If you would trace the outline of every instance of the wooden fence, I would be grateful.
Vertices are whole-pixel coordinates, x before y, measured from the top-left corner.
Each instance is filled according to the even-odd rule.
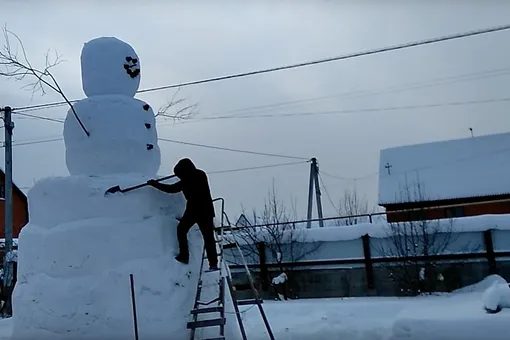
[[[375,285],[374,278],[374,265],[379,264],[388,263],[423,262],[435,263],[443,261],[464,261],[485,259],[487,263],[488,274],[498,274],[498,258],[510,257],[510,251],[495,251],[493,244],[493,230],[485,230],[483,234],[484,249],[480,251],[468,253],[463,253],[441,254],[425,256],[394,256],[372,257],[371,238],[367,233],[361,237],[363,249],[363,257],[359,258],[338,259],[330,260],[309,260],[297,262],[288,262],[280,263],[268,262],[266,259],[265,244],[261,242],[257,244],[259,257],[259,263],[254,263],[248,264],[249,268],[260,271],[262,278],[267,278],[270,270],[282,267],[286,268],[305,267],[311,268],[321,266],[358,265],[364,267],[365,271],[366,281],[368,289],[373,289]],[[228,266],[232,269],[242,269],[242,265],[232,264]],[[232,244],[224,246],[225,250],[231,248],[235,245]],[[267,286],[267,282],[262,282],[263,286]]]

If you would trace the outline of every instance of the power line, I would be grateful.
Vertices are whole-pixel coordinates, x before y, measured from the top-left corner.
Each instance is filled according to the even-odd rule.
[[[208,172],[210,174],[216,174],[227,173],[243,171],[254,170],[261,169],[278,167],[294,165],[308,163],[303,161],[302,161],[300,162],[296,162],[284,163],[268,165],[263,166],[259,166],[243,168],[233,169]]]
[[[201,80],[186,82],[178,84],[169,85],[144,89],[137,91],[137,93],[143,93],[182,87],[238,78],[279,71],[303,67],[347,59],[393,51],[419,46],[458,39],[506,30],[510,29],[510,25],[502,25],[493,27],[448,35],[390,46],[358,52],[332,57],[294,64],[253,71],[203,79]],[[13,111],[17,111],[35,108],[43,108],[53,106],[67,105],[67,102],[59,102],[14,108]],[[71,104],[78,100],[72,100]]]
[[[256,106],[242,108],[238,109],[230,110],[212,114],[212,116],[229,113],[237,113],[249,111],[269,111],[284,106],[318,101],[342,97],[356,98],[360,97],[371,96],[384,93],[390,93],[430,87],[464,81],[476,80],[510,74],[510,68],[500,68],[498,69],[494,69],[472,73],[465,73],[460,75],[438,78],[431,81],[412,82],[393,86],[385,89],[373,90],[363,90],[346,92],[332,95],[322,96],[303,99]]]
[[[387,93],[392,93],[430,87],[463,81],[476,80],[491,77],[506,75],[510,74],[510,68],[499,68],[482,71],[466,73],[453,76],[439,78],[429,81],[413,82],[394,86],[386,89],[372,90],[365,90],[346,92],[332,95],[315,97],[297,100],[276,103],[242,108],[215,113],[205,118],[212,117],[216,115],[230,113],[237,113],[255,111],[271,111],[278,108],[296,104],[300,104],[336,98],[342,97],[357,98]],[[45,108],[39,108],[36,104],[35,108],[23,110],[23,112],[37,111]],[[39,117],[46,120],[59,121],[58,119],[48,118],[34,115],[34,119]],[[170,124],[163,124],[162,126],[166,126]]]
[[[330,174],[325,172],[321,169],[321,174],[323,174],[329,177],[341,180],[347,180],[345,181],[354,180],[354,178],[349,178],[333,175]]]
[[[333,208],[337,211],[339,215],[341,215],[340,210],[341,209],[337,209],[336,205],[334,204],[328,191],[325,185],[321,175],[319,171],[318,173],[318,176],[321,184],[324,190],[329,201]]]
[[[41,140],[29,142],[23,142],[13,143],[13,146],[20,146],[38,144],[52,142],[58,141],[62,141],[64,139],[62,138],[58,138],[54,139],[51,139]],[[4,147],[2,144],[2,148]]]
[[[222,147],[203,144],[186,142],[182,141],[175,140],[163,138],[158,138],[158,140],[168,142],[199,147],[219,150],[233,152],[249,154],[265,156],[272,157],[284,158],[293,159],[304,160],[308,160],[308,158],[269,153],[258,152],[246,150],[238,149],[226,148]],[[51,142],[60,141],[64,138],[53,138],[51,139],[47,139],[14,143],[13,142],[13,146],[17,146],[28,145]]]
[[[159,138],[160,141],[162,141],[180,144],[200,147],[205,148],[220,150],[235,152],[249,154],[266,156],[273,157],[293,159],[306,160],[309,158],[292,156],[278,154],[258,152],[245,150],[228,148],[209,145],[194,143],[187,142],[169,139],[163,138]]]
[[[429,108],[446,107],[482,104],[486,104],[510,101],[510,97],[505,97],[501,98],[497,98],[476,100],[447,102],[397,106],[356,109],[341,110],[319,111],[308,112],[288,113],[259,114],[255,115],[237,115],[211,116],[193,119],[192,121],[187,121],[187,123],[210,120],[243,119],[285,117],[315,116],[359,113],[392,111],[407,110],[413,110]],[[59,119],[36,115],[16,112],[15,114],[27,116],[34,119],[38,119],[61,123],[65,122],[61,119]],[[160,127],[168,125],[165,124],[161,124]]]
[[[261,118],[284,117],[312,116],[323,115],[348,114],[352,113],[373,112],[407,110],[413,110],[417,109],[441,107],[456,106],[493,103],[498,102],[510,102],[510,97],[505,97],[503,98],[498,98],[481,100],[463,101],[423,104],[385,107],[360,109],[342,110],[320,111],[293,113],[267,114],[249,115],[212,116],[208,117],[197,118],[193,121],[217,120],[222,119],[246,119]]]
[[[283,163],[266,165],[262,166],[258,166],[241,168],[230,169],[215,171],[208,172],[209,175],[214,174],[230,173],[235,172],[247,171],[254,170],[271,168],[287,166],[300,164],[304,164],[307,162],[300,161],[302,162],[297,162]],[[18,187],[21,189],[29,189],[32,187]]]
[[[195,81],[179,84],[151,88],[144,90],[138,91],[138,93],[142,93],[187,86],[218,81],[267,73],[313,65],[363,56],[397,50],[440,42],[462,38],[501,31],[510,29],[510,25],[503,25],[494,27],[461,33],[452,34],[434,38],[411,42],[387,47],[333,57],[284,66],[230,75],[211,78]]]
[[[64,121],[60,119],[53,118],[36,115],[30,114],[23,112],[15,112],[14,114],[31,118],[36,119],[44,120],[61,123],[64,123]]]

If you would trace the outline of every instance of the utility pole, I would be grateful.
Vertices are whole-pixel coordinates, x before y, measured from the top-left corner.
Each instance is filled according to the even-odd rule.
[[[322,220],[323,216],[321,198],[321,193],[319,184],[319,180],[318,176],[319,172],[317,163],[317,159],[315,157],[311,159],[310,174],[309,188],[308,203],[307,228],[311,228],[311,223],[312,215],[314,187],[315,185],[315,191],[317,207],[318,212],[319,224],[320,228],[324,226]]]
[[[5,139],[4,143],[5,151],[5,186],[4,191],[5,207],[5,239],[4,268],[4,287],[6,288],[11,285],[13,272],[12,267],[12,262],[7,260],[13,247],[13,223],[12,178],[12,133],[14,126],[11,115],[13,110],[7,106],[2,109],[5,131]]]

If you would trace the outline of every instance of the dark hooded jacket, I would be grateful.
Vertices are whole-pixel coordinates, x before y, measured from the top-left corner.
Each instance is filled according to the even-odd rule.
[[[193,216],[195,218],[214,218],[215,216],[214,207],[206,173],[199,169],[197,169],[191,160],[186,158],[179,161],[174,168],[174,173],[180,180],[179,182],[172,184],[165,184],[159,183],[155,184],[155,187],[160,190],[169,193],[175,193],[182,192],[187,201],[185,214]]]

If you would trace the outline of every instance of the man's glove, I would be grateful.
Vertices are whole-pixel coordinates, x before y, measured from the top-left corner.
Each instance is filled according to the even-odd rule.
[[[155,186],[156,186],[158,182],[156,180],[152,179],[151,179],[147,181],[147,184],[154,187]]]

